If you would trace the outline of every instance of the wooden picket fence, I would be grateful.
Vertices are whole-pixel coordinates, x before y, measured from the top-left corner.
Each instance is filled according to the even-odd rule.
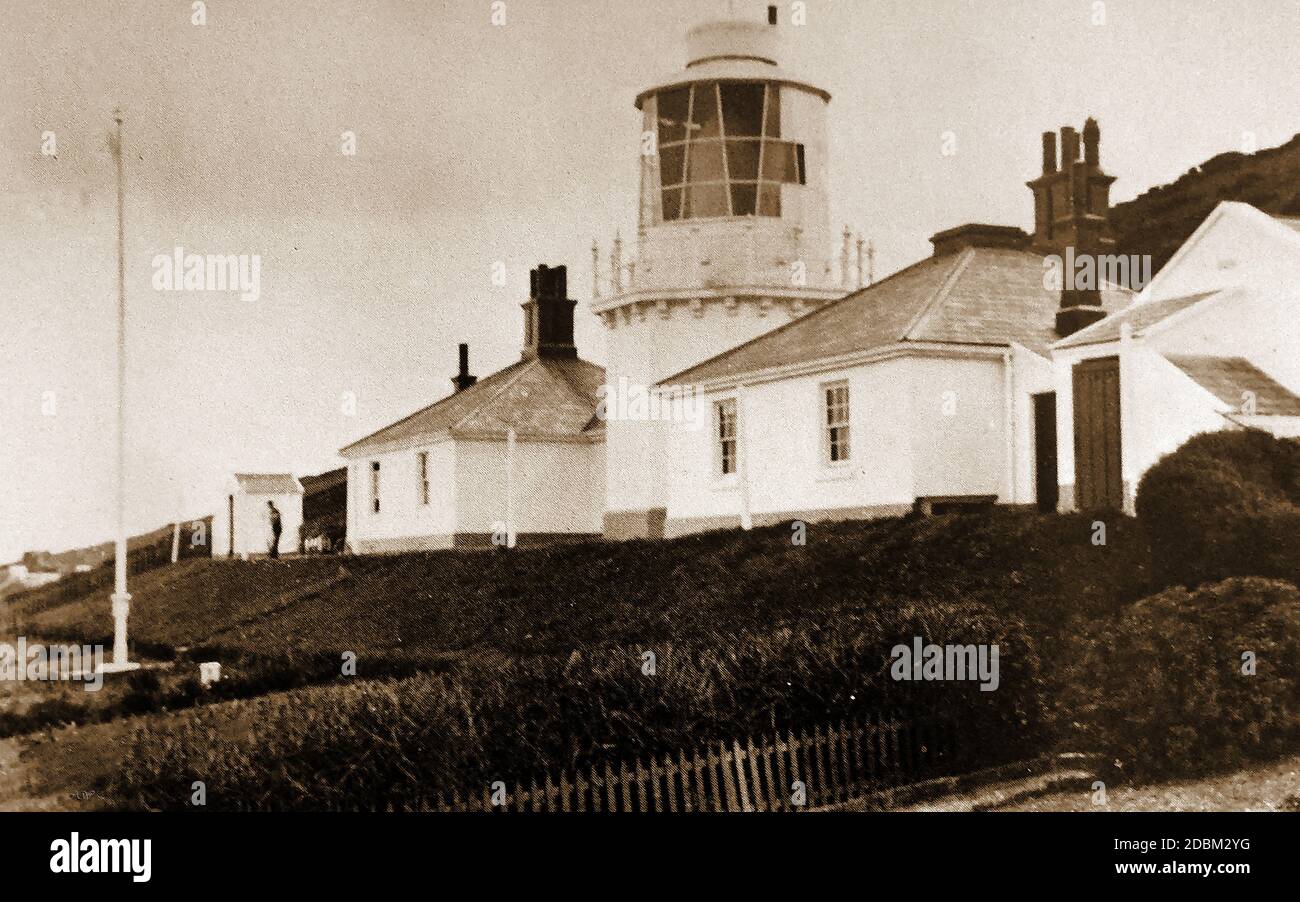
[[[432,810],[454,812],[736,812],[801,810],[846,801],[865,793],[947,772],[956,761],[955,732],[949,724],[918,724],[886,716],[877,716],[804,732],[720,744],[631,763],[603,763],[531,782],[528,787],[492,784],[468,796],[439,797]]]

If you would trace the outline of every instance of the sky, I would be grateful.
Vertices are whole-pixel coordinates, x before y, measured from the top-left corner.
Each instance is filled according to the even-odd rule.
[[[581,356],[603,363],[603,329],[591,313],[591,243],[635,234],[640,123],[634,96],[683,64],[686,27],[728,12],[763,18],[766,3],[730,0],[504,0],[504,25],[488,0],[208,0],[202,25],[188,0],[0,0],[0,560],[109,540],[115,528],[116,305],[116,188],[108,140],[115,106],[124,112],[126,179],[128,526],[134,533],[216,510],[232,471],[318,472],[341,465],[336,449],[449,393],[459,341],[471,344],[471,370],[482,377],[518,359],[530,267],[567,264]],[[806,25],[791,25],[792,5],[784,0],[785,67],[828,91],[832,232],[847,225],[874,243],[879,277],[928,255],[930,234],[967,221],[1031,226],[1030,180],[1038,170],[1041,131],[1100,120],[1102,165],[1117,178],[1111,198],[1122,202],[1224,151],[1276,146],[1300,131],[1299,3],[1284,0],[807,0]],[[179,246],[192,253],[259,255],[261,293],[155,291],[153,259]],[[343,132],[355,134],[356,154],[343,153]]]

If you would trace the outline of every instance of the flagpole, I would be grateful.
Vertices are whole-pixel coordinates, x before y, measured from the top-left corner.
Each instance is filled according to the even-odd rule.
[[[116,130],[113,148],[116,163],[117,195],[118,318],[117,327],[117,382],[118,396],[117,425],[117,530],[115,546],[115,589],[111,598],[114,623],[114,639],[111,663],[103,667],[104,671],[112,672],[136,669],[140,665],[128,662],[127,625],[131,596],[127,591],[127,564],[125,464],[126,342],[124,207],[124,175],[123,116],[120,109],[114,111]]]

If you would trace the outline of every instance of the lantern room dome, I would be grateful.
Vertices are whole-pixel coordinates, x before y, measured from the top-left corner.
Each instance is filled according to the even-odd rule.
[[[779,27],[746,20],[720,20],[703,23],[689,30],[687,34],[687,62],[684,68],[662,78],[637,96],[636,107],[641,110],[646,97],[660,91],[702,81],[770,82],[789,85],[819,95],[823,101],[830,101],[830,93],[804,81],[779,66],[783,38]]]
[[[705,23],[690,29],[686,35],[687,58],[687,68],[713,60],[731,60],[736,59],[753,60],[773,66],[777,66],[780,44],[778,28],[757,22],[741,20],[719,20]]]

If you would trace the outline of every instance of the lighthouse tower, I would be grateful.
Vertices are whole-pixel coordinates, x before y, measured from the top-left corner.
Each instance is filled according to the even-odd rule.
[[[612,388],[649,386],[779,326],[845,293],[843,278],[833,279],[828,204],[826,118],[830,94],[781,68],[782,36],[775,7],[769,7],[767,19],[705,22],[687,32],[687,66],[640,93],[635,101],[644,121],[636,142],[641,163],[639,218],[634,260],[624,261],[621,243],[615,243],[609,294],[592,301],[607,333],[606,382]],[[662,422],[608,416],[606,422],[606,537],[625,538],[661,535],[664,518],[664,431]]]

